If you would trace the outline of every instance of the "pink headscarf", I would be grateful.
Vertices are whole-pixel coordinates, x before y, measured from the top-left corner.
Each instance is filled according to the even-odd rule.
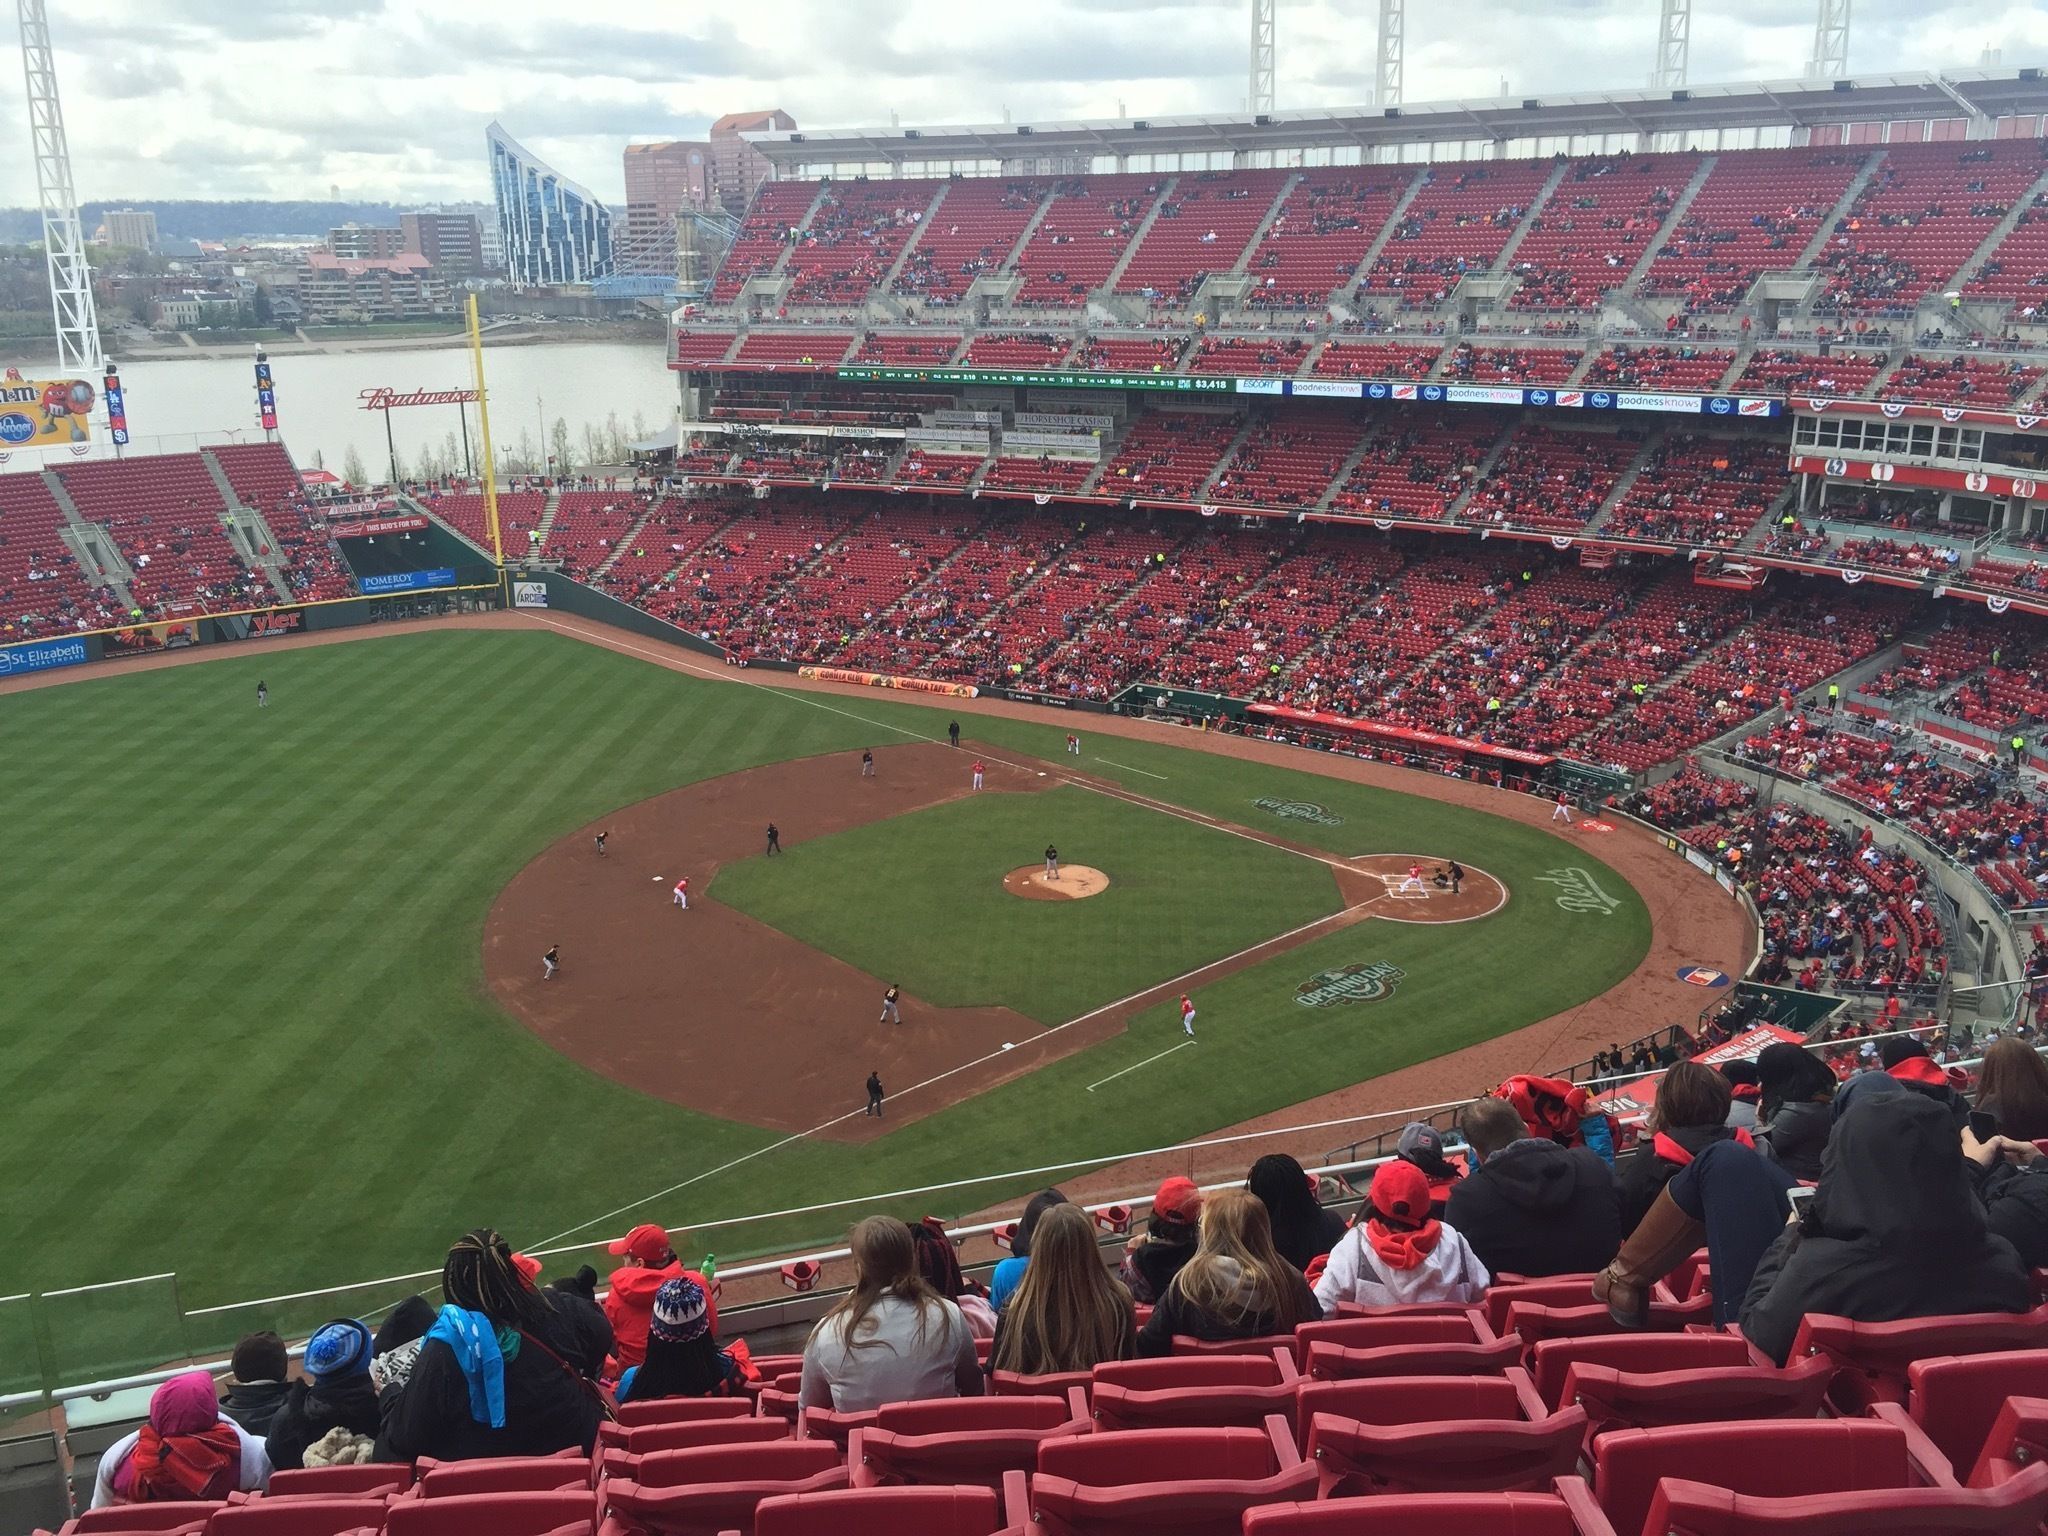
[[[148,1425],[112,1478],[111,1488],[121,1500],[139,1502],[152,1499],[218,1497],[235,1485],[239,1452],[231,1428],[222,1424],[213,1379],[203,1370],[180,1374],[159,1386],[151,1398]]]
[[[206,1371],[192,1371],[175,1377],[159,1385],[151,1399],[148,1422],[161,1436],[198,1434],[220,1418],[214,1380]]]

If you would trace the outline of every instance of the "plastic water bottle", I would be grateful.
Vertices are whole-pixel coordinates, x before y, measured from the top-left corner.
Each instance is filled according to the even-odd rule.
[[[714,1253],[707,1252],[700,1268],[701,1273],[707,1281],[715,1280],[717,1273],[717,1261]]]

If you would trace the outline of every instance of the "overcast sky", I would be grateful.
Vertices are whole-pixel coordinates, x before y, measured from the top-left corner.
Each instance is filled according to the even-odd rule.
[[[628,140],[699,137],[722,112],[780,106],[805,127],[950,123],[1098,116],[1240,110],[1245,95],[1248,0],[1037,0],[1025,5],[979,5],[958,0],[746,0],[742,5],[628,4],[621,0],[451,0],[429,7],[403,0],[67,0],[51,17],[79,197],[240,197],[485,199],[484,125],[497,116],[514,136],[608,200],[623,200],[620,151]],[[1406,100],[1496,94],[1504,75],[1517,93],[1634,88],[1648,83],[1657,0],[1442,0],[1409,6]],[[1855,0],[1851,72],[1978,66],[1985,47],[2003,48],[2003,67],[2048,63],[2048,6],[1920,0]],[[1279,105],[1294,108],[1356,104],[1369,95],[1377,6],[1370,0],[1279,0]],[[1690,77],[1693,84],[1797,75],[1812,44],[1812,0],[1696,0]],[[33,204],[35,191],[18,96],[8,95],[16,153],[0,157],[0,204]]]

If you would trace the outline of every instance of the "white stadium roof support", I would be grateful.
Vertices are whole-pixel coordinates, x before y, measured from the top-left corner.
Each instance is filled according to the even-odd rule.
[[[1405,37],[1405,0],[1380,0],[1377,42],[1377,67],[1375,104],[1384,109],[1402,105]]]
[[[1814,53],[1809,63],[1809,77],[1816,80],[1836,80],[1846,78],[1851,15],[1851,0],[1818,0]]]
[[[1652,89],[1678,89],[1686,84],[1689,54],[1690,0],[1662,0],[1656,58],[1651,79]]]
[[[1246,108],[1251,115],[1270,114],[1276,107],[1276,44],[1275,21],[1276,0],[1250,0],[1251,39],[1249,85]]]
[[[70,164],[44,0],[18,0],[28,110],[60,367],[64,372],[95,378],[104,361]]]

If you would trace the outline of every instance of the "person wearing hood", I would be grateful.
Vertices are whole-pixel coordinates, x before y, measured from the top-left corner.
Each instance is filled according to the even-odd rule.
[[[437,1311],[423,1296],[414,1293],[392,1308],[375,1334],[370,1369],[382,1403],[385,1390],[393,1386],[402,1387],[408,1380],[424,1338],[436,1321]]]
[[[582,1265],[574,1275],[560,1277],[548,1284],[550,1298],[569,1342],[568,1358],[582,1374],[594,1380],[602,1377],[616,1341],[611,1323],[595,1299],[596,1272],[590,1265]],[[512,1261],[529,1285],[538,1285],[543,1262],[523,1253],[515,1253]]]
[[[1155,1193],[1146,1229],[1128,1242],[1119,1273],[1137,1303],[1154,1305],[1198,1248],[1203,1194],[1199,1187],[1186,1177],[1173,1176],[1163,1181]]]
[[[381,1426],[377,1392],[370,1374],[374,1338],[366,1325],[356,1319],[338,1319],[313,1332],[305,1349],[304,1366],[308,1379],[294,1380],[266,1438],[265,1449],[274,1469],[302,1469],[307,1448],[337,1427],[373,1441]]]
[[[703,1288],[710,1306],[710,1329],[716,1333],[716,1288],[701,1274],[684,1268],[675,1251],[669,1230],[655,1224],[642,1224],[609,1245],[609,1252],[626,1261],[610,1275],[603,1310],[614,1334],[612,1353],[619,1371],[643,1361],[655,1295],[667,1280],[686,1277]]]
[[[262,1441],[220,1413],[212,1377],[206,1371],[191,1371],[160,1384],[152,1395],[146,1424],[110,1445],[97,1464],[91,1508],[123,1504],[224,1500],[230,1492],[267,1489],[271,1470]]]
[[[1730,1129],[1755,1132],[1759,1124],[1760,1074],[1756,1063],[1751,1060],[1739,1059],[1720,1064],[1716,1069],[1730,1086],[1731,1100],[1725,1123]]]
[[[231,1376],[222,1384],[226,1391],[221,1403],[221,1413],[258,1437],[266,1434],[286,1395],[289,1370],[288,1355],[283,1339],[273,1331],[249,1333],[238,1342],[231,1357]]]
[[[1417,1121],[1404,1125],[1397,1139],[1396,1156],[1421,1170],[1427,1179],[1431,1195],[1433,1216],[1442,1220],[1450,1191],[1464,1176],[1463,1170],[1446,1156],[1441,1133],[1431,1124]]]
[[[965,1275],[959,1262],[958,1249],[941,1221],[928,1217],[911,1226],[920,1276],[941,1296],[953,1300],[977,1341],[994,1339],[998,1320],[982,1286]]]
[[[1669,1069],[1659,1081],[1653,1105],[1644,1118],[1641,1137],[1619,1180],[1620,1223],[1623,1234],[1634,1233],[1667,1183],[1709,1145],[1724,1140],[1736,1140],[1748,1146],[1753,1139],[1747,1131],[1732,1131],[1726,1124],[1732,1096],[1729,1083],[1719,1072],[1696,1062],[1680,1062]]]
[[[1879,1059],[1885,1073],[1911,1090],[1943,1106],[1959,1131],[1967,1121],[1969,1109],[1968,1099],[1951,1084],[1947,1070],[1930,1057],[1927,1047],[1916,1038],[1902,1035],[1886,1039],[1880,1044]]]
[[[1834,1073],[1815,1054],[1792,1042],[1780,1042],[1763,1048],[1757,1059],[1760,1092],[1758,1141],[1763,1152],[1795,1179],[1811,1181],[1819,1178],[1823,1153],[1833,1121],[1831,1106],[1839,1085]]]
[[[1273,1246],[1282,1259],[1299,1271],[1305,1271],[1316,1259],[1329,1254],[1347,1230],[1342,1216],[1321,1206],[1315,1182],[1295,1159],[1284,1154],[1271,1154],[1258,1159],[1248,1172],[1247,1189],[1265,1205],[1271,1225]]]
[[[441,1277],[445,1304],[422,1342],[405,1386],[385,1386],[379,1400],[384,1420],[374,1460],[457,1460],[524,1455],[547,1455],[572,1448],[590,1452],[602,1413],[600,1392],[564,1356],[574,1346],[547,1292],[534,1288],[516,1266],[509,1243],[489,1228],[466,1233],[450,1248]]]
[[[1470,1302],[1480,1299],[1491,1278],[1460,1233],[1434,1216],[1429,1180],[1419,1167],[1397,1157],[1374,1171],[1365,1215],[1333,1249],[1313,1290],[1324,1317],[1334,1317],[1343,1301],[1376,1306],[1438,1301]]]
[[[1068,1203],[1065,1195],[1057,1189],[1046,1189],[1036,1194],[1027,1202],[1013,1234],[1010,1256],[998,1262],[990,1276],[988,1299],[993,1310],[999,1315],[1021,1282],[1028,1264],[1030,1244],[1037,1225],[1044,1212],[1053,1206]]]
[[[1320,1318],[1320,1307],[1304,1276],[1275,1251],[1267,1207],[1247,1190],[1228,1190],[1211,1193],[1203,1203],[1198,1251],[1177,1273],[1137,1338],[1138,1357],[1171,1355],[1175,1336],[1189,1336],[1209,1342],[1290,1334],[1298,1324]]]
[[[1527,1136],[1522,1116],[1505,1100],[1490,1097],[1470,1104],[1460,1114],[1460,1128],[1479,1166],[1451,1192],[1444,1219],[1461,1233],[1488,1273],[1539,1276],[1597,1271],[1614,1257],[1621,1243],[1617,1194],[1611,1170],[1594,1151]]]
[[[1847,1085],[1838,1100],[1839,1117],[1826,1149],[1819,1186],[1800,1221],[1787,1226],[1759,1264],[1741,1306],[1740,1327],[1753,1346],[1779,1365],[1785,1363],[1802,1318],[1819,1313],[1868,1322],[1979,1312],[2024,1312],[2030,1304],[2030,1285],[2013,1245],[1989,1231],[1948,1106],[1884,1076],[1868,1073]]]

